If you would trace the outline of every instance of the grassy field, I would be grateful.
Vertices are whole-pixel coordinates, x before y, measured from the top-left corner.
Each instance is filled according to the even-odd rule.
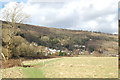
[[[25,78],[117,78],[118,76],[118,58],[116,57],[64,57],[62,58],[46,59],[40,60],[40,59],[28,61],[24,61],[23,64],[26,65],[34,65],[34,67],[16,67],[4,69],[2,70],[3,72],[3,77],[7,77],[16,78],[20,77]]]

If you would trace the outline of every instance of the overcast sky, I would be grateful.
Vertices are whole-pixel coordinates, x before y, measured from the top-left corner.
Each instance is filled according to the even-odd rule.
[[[24,7],[25,6],[24,11],[31,15],[31,22],[28,24],[31,24],[43,26],[50,27],[61,28],[77,30],[83,30],[94,31],[98,31],[108,33],[118,33],[118,0],[68,0],[70,1],[66,0],[46,0],[17,0],[19,2],[23,2]],[[12,2],[2,2],[3,6],[0,7],[1,9],[1,10],[7,6],[11,6],[14,5],[14,1],[16,1],[16,0],[10,1]]]

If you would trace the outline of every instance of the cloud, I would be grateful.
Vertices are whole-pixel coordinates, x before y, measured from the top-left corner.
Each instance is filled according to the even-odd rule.
[[[120,21],[120,0],[118,3],[118,18]]]
[[[27,3],[23,4],[25,5],[24,11],[29,14],[31,15],[31,20],[30,24],[32,24],[44,26],[49,27],[64,28],[68,29],[81,30],[98,31],[109,33],[118,33],[118,27],[117,22],[118,18],[117,16],[118,8],[117,3],[118,5],[118,0],[108,0],[110,1],[104,0],[72,0],[68,2],[69,1],[63,2],[65,1],[58,2],[54,0],[54,2],[47,2],[41,1],[43,2],[37,1],[39,2],[34,2],[34,0],[28,0]]]

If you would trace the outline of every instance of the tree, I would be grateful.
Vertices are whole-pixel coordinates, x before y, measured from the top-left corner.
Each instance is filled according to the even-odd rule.
[[[20,3],[15,2],[13,6],[11,7],[7,6],[3,9],[2,14],[4,15],[2,15],[4,20],[8,22],[6,23],[10,23],[8,24],[11,25],[11,27],[13,27],[17,24],[15,23],[24,23],[30,16],[23,11],[24,6]]]
[[[12,39],[13,39],[17,32],[17,26],[20,25],[20,24],[25,22],[30,16],[26,14],[23,10],[24,6],[20,3],[16,3],[16,1],[12,7],[7,6],[3,9],[2,13],[2,17],[4,21],[6,21],[8,25],[9,33],[8,32],[9,39],[7,45],[8,43],[7,48],[8,50],[7,59],[10,57],[8,56],[12,54],[11,51],[12,53],[10,46],[14,46],[12,43]]]

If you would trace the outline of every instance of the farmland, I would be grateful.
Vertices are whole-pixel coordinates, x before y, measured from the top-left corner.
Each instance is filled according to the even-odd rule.
[[[118,58],[116,57],[64,57],[60,58],[44,59],[38,59],[26,61],[23,61],[22,65],[31,65],[31,67],[14,67],[10,68],[2,69],[3,74],[2,74],[4,78],[117,78],[118,76]]]

